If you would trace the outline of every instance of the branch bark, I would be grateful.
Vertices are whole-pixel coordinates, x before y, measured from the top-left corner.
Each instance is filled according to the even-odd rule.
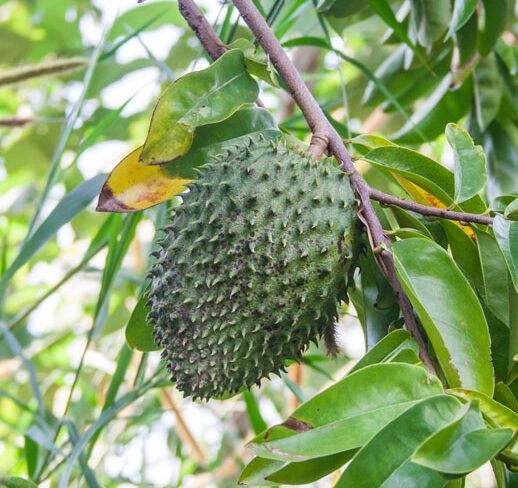
[[[392,205],[419,213],[426,216],[433,216],[467,223],[470,222],[490,226],[493,224],[493,218],[485,215],[460,212],[457,212],[425,205],[410,201],[387,194],[374,189],[370,187],[370,198],[386,205]]]

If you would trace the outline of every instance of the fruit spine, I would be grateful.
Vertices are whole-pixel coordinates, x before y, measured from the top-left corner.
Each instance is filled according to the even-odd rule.
[[[333,336],[338,301],[346,297],[347,280],[358,246],[357,203],[347,176],[329,159],[316,162],[304,155],[289,149],[279,140],[251,140],[244,146],[232,146],[214,161],[204,166],[199,179],[189,185],[189,191],[164,228],[157,259],[150,272],[152,282],[149,294],[151,309],[149,320],[153,323],[156,342],[163,348],[163,356],[177,388],[194,398],[219,398],[229,396],[260,382],[262,378],[284,369],[286,359],[300,360],[303,350],[321,335]]]

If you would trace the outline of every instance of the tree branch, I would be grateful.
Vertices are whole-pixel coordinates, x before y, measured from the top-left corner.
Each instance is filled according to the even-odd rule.
[[[401,309],[407,327],[419,346],[420,358],[432,373],[435,373],[424,342],[419,332],[412,308],[397,277],[391,254],[384,249],[384,244],[390,244],[390,240],[385,235],[370,201],[370,188],[356,170],[350,155],[346,150],[341,137],[334,129],[293,65],[263,17],[250,0],[233,0],[234,4],[258,41],[270,58],[293,98],[301,110],[313,134],[312,143],[310,147],[312,156],[319,158],[327,146],[340,163],[343,170],[350,175],[350,180],[360,201],[358,216],[365,226],[378,264],[393,289],[395,297]],[[224,52],[224,46],[192,0],[179,0],[180,11],[211,57],[216,58]]]
[[[470,222],[490,226],[493,224],[493,218],[484,215],[452,211],[420,204],[387,194],[372,188],[370,188],[370,198],[375,200],[383,204],[396,206],[419,213],[426,216],[433,216],[467,223]]]

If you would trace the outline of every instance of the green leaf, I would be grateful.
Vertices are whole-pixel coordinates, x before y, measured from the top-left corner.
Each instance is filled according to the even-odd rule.
[[[491,312],[502,322],[508,326],[509,322],[508,310],[509,308],[509,297],[507,280],[502,278],[506,273],[506,262],[500,249],[498,243],[492,235],[486,232],[477,229],[475,230],[483,277],[483,288],[479,290]]]
[[[267,476],[267,480],[278,484],[299,485],[311,483],[320,479],[338,469],[350,460],[357,450],[351,450],[302,462],[296,462],[288,463],[281,469]]]
[[[252,426],[253,430],[256,435],[267,429],[267,425],[262,417],[260,412],[258,403],[254,395],[251,391],[246,390],[242,392],[243,398],[246,405],[247,412],[250,423]]]
[[[275,75],[272,69],[270,61],[266,55],[258,53],[256,48],[252,42],[247,39],[242,38],[237,39],[227,46],[230,49],[238,49],[242,51],[245,57],[245,64],[250,74],[257,76],[257,77],[275,87],[279,86]]]
[[[491,360],[489,331],[482,308],[473,290],[448,253],[436,243],[426,239],[409,239],[396,242],[391,247],[397,272],[403,287],[418,314],[430,340],[445,376],[451,387],[460,386],[492,395],[494,386],[493,368]],[[475,356],[472,351],[478,351]]]
[[[473,69],[477,62],[476,52],[478,39],[478,16],[476,10],[475,12],[464,25],[463,27],[459,29],[455,35],[455,38],[459,53],[459,57],[458,64],[460,69],[454,76],[454,80],[460,79],[464,79],[469,72]]]
[[[37,488],[37,485],[31,481],[18,477],[8,476],[6,477],[0,477],[0,486],[4,486],[7,488]]]
[[[502,404],[512,410],[516,413],[518,413],[518,399],[514,395],[512,391],[507,384],[502,382],[498,382],[495,387],[494,399],[498,402]]]
[[[155,343],[153,333],[153,327],[147,323],[147,316],[150,311],[150,307],[146,305],[148,299],[145,294],[138,300],[138,301],[131,315],[125,331],[126,340],[131,347],[140,351],[148,352],[160,349]]]
[[[450,122],[446,127],[446,135],[449,143],[453,150],[454,155],[455,201],[458,203],[468,200],[480,192],[484,187],[487,180],[486,169],[486,158],[482,147],[474,144],[472,139],[468,133],[460,127]]]
[[[455,191],[454,174],[442,165],[427,157],[415,151],[397,146],[386,146],[373,149],[361,158],[381,168],[403,177],[418,185],[448,206],[454,204],[454,195]],[[486,207],[481,197],[477,195],[472,198],[458,205],[458,210],[477,213],[485,213]]]
[[[422,139],[416,135],[416,130],[424,134],[427,140],[433,140],[443,133],[445,125],[449,122],[456,122],[466,115],[471,107],[472,91],[472,83],[468,78],[459,88],[454,91],[449,90],[453,80],[451,75],[446,75],[434,91],[422,104],[414,113],[410,119],[401,129],[391,136],[391,140],[398,143],[409,144],[417,144],[422,143]]]
[[[455,396],[466,401],[477,399],[480,401],[480,408],[489,425],[494,428],[507,428],[512,430],[514,439],[511,443],[503,452],[503,454],[512,458],[518,466],[518,414],[514,412],[510,409],[486,395],[476,391],[455,388],[450,391]]]
[[[484,17],[484,25],[479,40],[478,50],[483,57],[487,56],[493,49],[498,39],[505,29],[508,15],[508,0],[482,0],[484,7],[485,16]]]
[[[239,485],[252,486],[275,486],[276,483],[268,481],[266,477],[282,468],[286,463],[285,461],[268,459],[259,457],[254,457],[241,472],[238,483]],[[313,460],[307,462],[314,462]]]
[[[457,475],[464,475],[476,469],[499,453],[510,441],[513,435],[512,430],[506,428],[500,429],[487,429],[480,411],[480,401],[475,399],[466,404],[459,413],[457,419],[426,440],[416,451],[412,457],[412,461],[418,464],[442,473]]]
[[[258,455],[262,457],[291,461],[301,461],[329,455],[359,447],[381,428],[412,405],[422,399],[440,393],[442,389],[440,382],[422,367],[401,363],[387,363],[368,366],[356,371],[302,405],[283,423],[270,429],[250,442],[249,447]]]
[[[369,441],[354,457],[334,488],[367,487],[399,488],[409,487],[443,488],[446,480],[437,472],[412,462],[411,458],[414,452],[426,439],[445,426],[455,417],[461,407],[460,403],[453,398],[445,395],[438,395],[422,401],[413,406],[387,425],[373,436]]]
[[[494,219],[493,228],[496,239],[503,254],[516,291],[518,292],[518,222],[513,222],[506,220],[499,215],[496,215]]]
[[[518,221],[518,198],[515,198],[514,200],[509,203],[505,209],[504,213],[504,217],[507,219],[516,221],[517,219]]]
[[[475,11],[479,0],[455,0],[453,13],[447,38],[456,32],[468,21]]]
[[[490,53],[487,57],[480,62],[473,72],[474,102],[475,112],[476,118],[480,131],[484,132],[489,125],[495,118],[499,111],[503,94],[503,84],[501,75],[499,71],[497,60],[495,53]]]
[[[24,243],[15,259],[2,275],[0,282],[0,293],[7,285],[9,281],[18,269],[22,266],[45,244],[51,239],[62,226],[69,222],[89,205],[94,197],[98,195],[106,178],[106,174],[100,174],[89,180],[83,182],[66,195],[57,205],[49,215]]]
[[[406,228],[415,229],[423,235],[432,239],[432,235],[426,226],[419,220],[410,213],[396,206],[390,206],[389,208],[394,215],[397,221],[398,225],[402,228]]]
[[[165,164],[161,167],[171,176],[185,178],[196,178],[197,176],[193,169],[204,164],[211,158],[223,152],[224,148],[234,144],[240,144],[247,143],[249,137],[259,137],[260,133],[266,138],[275,138],[281,135],[272,116],[268,110],[260,108],[246,108],[237,111],[227,119],[221,122],[200,127],[196,130],[191,147],[187,153],[174,161]]]
[[[371,348],[381,340],[387,333],[390,324],[398,318],[400,314],[399,306],[394,297],[389,284],[385,278],[381,273],[374,260],[372,253],[369,248],[367,254],[360,255],[360,264],[361,272],[355,281],[355,287],[348,290],[349,296],[354,305],[364,332],[367,349]]]
[[[282,461],[255,457],[244,469],[240,476],[239,481],[239,485],[264,486],[271,486],[281,484],[297,485],[310,483],[314,482],[338,469],[351,459],[356,451],[347,451],[341,453],[300,462],[287,462]]]
[[[185,154],[191,146],[195,129],[200,126],[223,121],[239,109],[254,102],[258,95],[258,85],[246,70],[244,55],[240,50],[234,49],[227,52],[205,70],[189,73],[172,83],[162,95],[154,111],[148,134],[140,159],[145,164],[161,164],[175,159]]]
[[[414,352],[417,355],[419,351],[418,347],[408,331],[403,329],[398,329],[389,333],[365,354],[351,370],[349,374],[370,365],[381,363],[386,363],[394,361],[401,352],[409,350]]]
[[[483,282],[482,271],[477,247],[473,241],[463,229],[455,223],[441,218],[440,222],[448,239],[449,249],[455,261],[475,289],[477,290],[483,287]]]
[[[430,46],[445,34],[452,17],[451,4],[450,0],[410,0],[410,31],[417,39],[422,46]]]

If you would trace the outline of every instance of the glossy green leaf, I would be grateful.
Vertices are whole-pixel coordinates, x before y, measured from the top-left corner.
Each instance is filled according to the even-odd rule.
[[[389,284],[385,278],[381,273],[375,262],[371,251],[369,250],[366,255],[360,255],[360,267],[361,271],[355,281],[355,287],[349,289],[348,293],[351,300],[354,305],[364,332],[367,349],[371,348],[376,344],[387,334],[390,324],[398,318],[400,314],[400,309],[394,297]]]
[[[458,62],[460,69],[454,76],[454,80],[459,79],[464,79],[469,70],[472,70],[477,61],[475,54],[476,53],[478,38],[478,16],[476,11],[463,26],[455,33],[455,39],[459,54],[459,60]]]
[[[274,486],[277,484],[267,480],[266,477],[281,469],[286,465],[286,461],[269,459],[258,457],[254,457],[246,466],[241,473],[238,481],[239,485],[250,486]],[[314,462],[314,460],[310,460],[309,462]]]
[[[477,290],[483,287],[483,282],[482,271],[477,247],[473,241],[461,227],[452,221],[441,219],[440,222],[448,239],[449,249],[455,261],[475,289]]]
[[[495,387],[494,399],[498,402],[502,404],[510,409],[516,413],[518,413],[518,399],[514,395],[512,391],[507,384],[502,382],[498,382]]]
[[[437,432],[420,445],[412,457],[413,462],[439,472],[455,475],[464,475],[476,469],[499,453],[510,441],[513,434],[512,430],[506,428],[488,429],[485,424],[480,411],[479,401],[475,399],[464,406],[458,414],[457,418],[447,426]]]
[[[369,150],[369,151],[377,147],[384,146],[398,146],[387,139],[380,136],[372,134],[363,134],[353,138],[351,142],[355,144],[359,145]]]
[[[410,239],[396,242],[391,247],[397,272],[403,287],[418,314],[430,340],[445,376],[451,387],[460,386],[493,395],[494,381],[490,350],[490,338],[487,323],[481,306],[473,290],[448,253],[436,243],[426,239]],[[478,351],[475,356],[472,351]]]
[[[397,146],[386,146],[373,149],[361,158],[379,167],[405,178],[418,185],[448,206],[453,204],[455,191],[454,174],[442,165],[427,157],[415,151]],[[487,209],[480,196],[477,195],[458,205],[458,209],[475,213],[482,213]]]
[[[483,29],[480,36],[478,50],[482,56],[486,56],[491,52],[495,45],[497,40],[505,29],[508,15],[508,0],[482,0],[485,12]]]
[[[479,0],[455,0],[452,18],[450,23],[450,27],[448,33],[448,37],[456,32],[468,21],[475,11]]]
[[[6,270],[2,276],[0,282],[0,293],[7,285],[9,281],[18,269],[22,266],[45,244],[53,237],[62,226],[69,222],[78,214],[86,208],[99,193],[106,177],[106,174],[100,174],[89,180],[83,182],[66,195],[56,206],[48,216],[24,243],[15,259]]]
[[[162,95],[154,111],[148,134],[140,159],[144,164],[161,164],[175,159],[185,154],[192,145],[194,133],[197,127],[223,121],[239,109],[256,101],[258,93],[258,85],[246,70],[244,55],[240,50],[234,49],[227,52],[205,70],[189,73],[172,83]]]
[[[434,91],[413,114],[410,119],[401,129],[391,136],[391,140],[398,143],[405,144],[415,144],[422,143],[421,138],[416,136],[416,129],[425,135],[427,140],[432,140],[442,134],[447,123],[458,121],[467,114],[471,106],[472,92],[472,85],[471,80],[467,80],[455,91],[449,90],[453,80],[450,75],[446,75]]]
[[[399,228],[392,231],[386,231],[387,235],[395,237],[400,239],[421,238],[425,238],[426,240],[429,236],[422,232],[414,229],[408,228]]]
[[[499,71],[496,55],[491,52],[487,57],[480,62],[473,72],[474,101],[475,113],[476,118],[480,131],[483,132],[495,118],[499,111],[503,94],[503,84],[501,75]]]
[[[267,425],[264,420],[261,414],[258,403],[252,391],[245,390],[242,394],[245,403],[248,416],[249,420],[254,432],[256,435],[267,429]]]
[[[505,212],[506,207],[514,201],[517,197],[514,195],[500,195],[494,199],[490,208],[494,211],[499,212]]]
[[[518,466],[518,414],[514,412],[510,409],[486,395],[479,392],[463,389],[454,389],[450,392],[458,397],[467,401],[478,399],[480,402],[480,408],[486,420],[492,428],[504,428],[511,429],[513,433],[514,439],[506,448],[503,452],[503,454],[513,459]]]
[[[517,219],[518,221],[518,198],[516,198],[510,202],[505,209],[504,213],[504,217],[507,219],[516,221]]]
[[[126,340],[131,347],[140,351],[154,351],[159,349],[154,340],[153,332],[153,328],[147,321],[147,316],[150,311],[150,307],[146,305],[148,299],[145,293],[138,301],[129,319],[125,332]]]
[[[237,111],[227,119],[221,122],[200,127],[196,130],[192,144],[188,152],[174,161],[165,164],[161,167],[171,176],[185,178],[196,178],[197,176],[193,169],[207,163],[209,159],[223,152],[224,148],[234,144],[247,143],[249,136],[258,137],[260,133],[266,138],[275,138],[281,135],[272,116],[268,110],[260,108],[245,108]]]
[[[248,72],[275,87],[279,86],[275,75],[272,69],[269,59],[266,55],[257,53],[257,48],[247,39],[242,38],[237,39],[227,46],[230,49],[238,49],[242,51],[245,57],[245,62]]]
[[[401,228],[409,228],[414,229],[418,231],[423,235],[427,237],[432,238],[431,234],[427,227],[417,218],[413,216],[410,212],[404,210],[399,207],[395,206],[390,206],[389,208],[394,215],[398,223]]]
[[[476,232],[477,245],[480,258],[483,280],[483,287],[480,291],[488,307],[495,316],[502,322],[508,326],[509,322],[508,310],[509,308],[509,294],[507,280],[502,278],[506,273],[506,262],[497,242],[491,234],[477,229]]]
[[[267,480],[276,484],[291,485],[299,485],[311,483],[320,479],[338,469],[349,461],[354,455],[357,450],[351,450],[302,462],[296,462],[288,463],[281,469],[267,476]]]
[[[6,477],[0,477],[0,486],[3,486],[7,488],[37,488],[36,484],[30,480],[12,476],[8,476]]]
[[[411,458],[415,450],[427,439],[454,419],[461,407],[460,403],[453,398],[445,395],[439,395],[424,400],[413,406],[387,425],[373,436],[369,441],[354,457],[334,488],[348,488],[352,487],[373,488],[394,488],[411,487],[442,488],[447,482],[438,472],[412,462]]]
[[[394,361],[402,351],[410,350],[417,354],[419,351],[418,346],[407,330],[402,329],[398,329],[389,333],[368,351],[357,363],[351,370],[350,374],[367,366],[380,363],[385,363]]]
[[[452,17],[451,4],[450,0],[411,0],[410,21],[410,28],[411,32],[423,46],[429,46],[443,36],[448,28]]]
[[[503,254],[516,291],[518,292],[518,222],[511,222],[497,215],[494,220],[493,228],[496,239]]]
[[[274,427],[252,440],[249,446],[258,456],[274,459],[300,461],[329,455],[359,447],[381,428],[412,405],[422,399],[440,393],[442,389],[440,382],[429,374],[425,368],[403,363],[387,363],[368,366],[358,370],[300,406],[284,423]]]
[[[256,457],[245,467],[240,476],[239,481],[239,485],[252,486],[271,486],[281,484],[295,485],[311,483],[325,476],[339,468],[352,458],[356,451],[347,451],[341,453],[300,462],[288,462],[264,458]]]
[[[449,143],[453,150],[454,158],[454,169],[455,191],[454,198],[456,202],[460,203],[468,200],[479,193],[484,187],[487,180],[486,169],[486,158],[482,147],[474,144],[472,139],[468,133],[456,124],[451,123],[446,126],[446,136]]]

